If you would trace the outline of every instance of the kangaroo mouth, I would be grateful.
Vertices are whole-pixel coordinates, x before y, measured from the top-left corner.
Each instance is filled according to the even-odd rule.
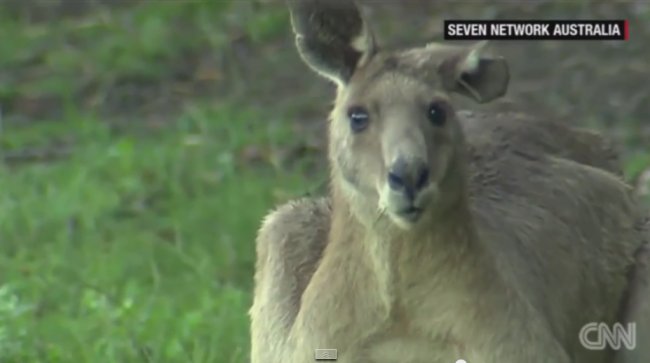
[[[405,220],[410,222],[414,222],[418,220],[422,214],[424,210],[424,209],[419,207],[413,206],[409,206],[409,207],[402,209],[399,211],[395,213],[398,217]]]

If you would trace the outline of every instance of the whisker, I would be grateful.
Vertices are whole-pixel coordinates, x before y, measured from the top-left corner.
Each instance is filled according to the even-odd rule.
[[[386,211],[386,208],[378,208],[378,213],[376,218],[373,224],[373,226],[374,228],[379,221],[384,215]]]

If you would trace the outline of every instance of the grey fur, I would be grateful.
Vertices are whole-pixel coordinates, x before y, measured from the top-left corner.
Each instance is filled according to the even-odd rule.
[[[485,54],[484,45],[463,47],[435,44],[403,51],[385,52],[378,49],[367,31],[360,44],[372,44],[348,62],[349,44],[366,26],[351,2],[343,6],[344,13],[335,13],[327,2],[312,0],[290,3],[295,32],[313,43],[296,43],[305,61],[319,73],[337,82],[339,86],[329,128],[330,192],[327,198],[297,200],[270,212],[258,233],[254,301],[251,309],[252,363],[303,363],[313,360],[314,349],[338,349],[338,363],[446,363],[461,358],[473,363],[611,363],[649,362],[647,348],[615,357],[614,351],[588,351],[578,342],[578,330],[588,322],[640,321],[644,346],[648,343],[646,310],[650,299],[648,253],[642,246],[648,241],[647,214],[638,204],[630,186],[623,181],[619,157],[611,143],[597,133],[520,113],[455,112],[447,93],[456,92],[484,103],[505,93],[509,77],[504,59]],[[386,189],[384,181],[386,166],[397,156],[425,158],[432,168],[431,186],[422,199],[426,210],[417,222],[402,224],[392,208],[403,200]],[[346,107],[359,104],[367,106],[373,122],[364,134],[352,135],[347,127]],[[446,125],[432,128],[425,119],[426,100],[434,98],[449,110]],[[409,141],[426,140],[424,147],[409,148]]]

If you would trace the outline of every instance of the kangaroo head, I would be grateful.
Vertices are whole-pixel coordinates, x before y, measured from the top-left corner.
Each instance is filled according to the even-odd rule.
[[[378,212],[386,213],[395,224],[402,228],[411,228],[426,214],[441,210],[440,206],[457,198],[463,191],[460,157],[464,148],[461,127],[456,117],[450,94],[456,92],[482,103],[502,96],[506,91],[509,79],[508,65],[503,58],[485,55],[485,42],[463,47],[439,44],[427,44],[420,47],[396,51],[380,49],[370,29],[351,0],[289,0],[291,17],[298,50],[303,60],[317,73],[335,82],[338,86],[336,102],[330,118],[329,152],[334,183],[338,183],[360,220],[376,219]]]

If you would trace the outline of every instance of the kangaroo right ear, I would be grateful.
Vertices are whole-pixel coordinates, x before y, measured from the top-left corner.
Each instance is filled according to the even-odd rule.
[[[458,48],[459,50],[443,61],[439,68],[439,72],[443,76],[443,80],[451,90],[472,98],[479,103],[483,103],[491,101],[504,95],[507,90],[510,76],[507,61],[502,57],[495,57],[484,54],[487,43],[485,40],[466,48]]]
[[[364,21],[357,6],[350,0],[288,0],[293,30],[296,38],[296,45],[303,60],[317,73],[341,85],[345,85],[349,80],[356,69],[375,52],[375,42],[370,30]]]

